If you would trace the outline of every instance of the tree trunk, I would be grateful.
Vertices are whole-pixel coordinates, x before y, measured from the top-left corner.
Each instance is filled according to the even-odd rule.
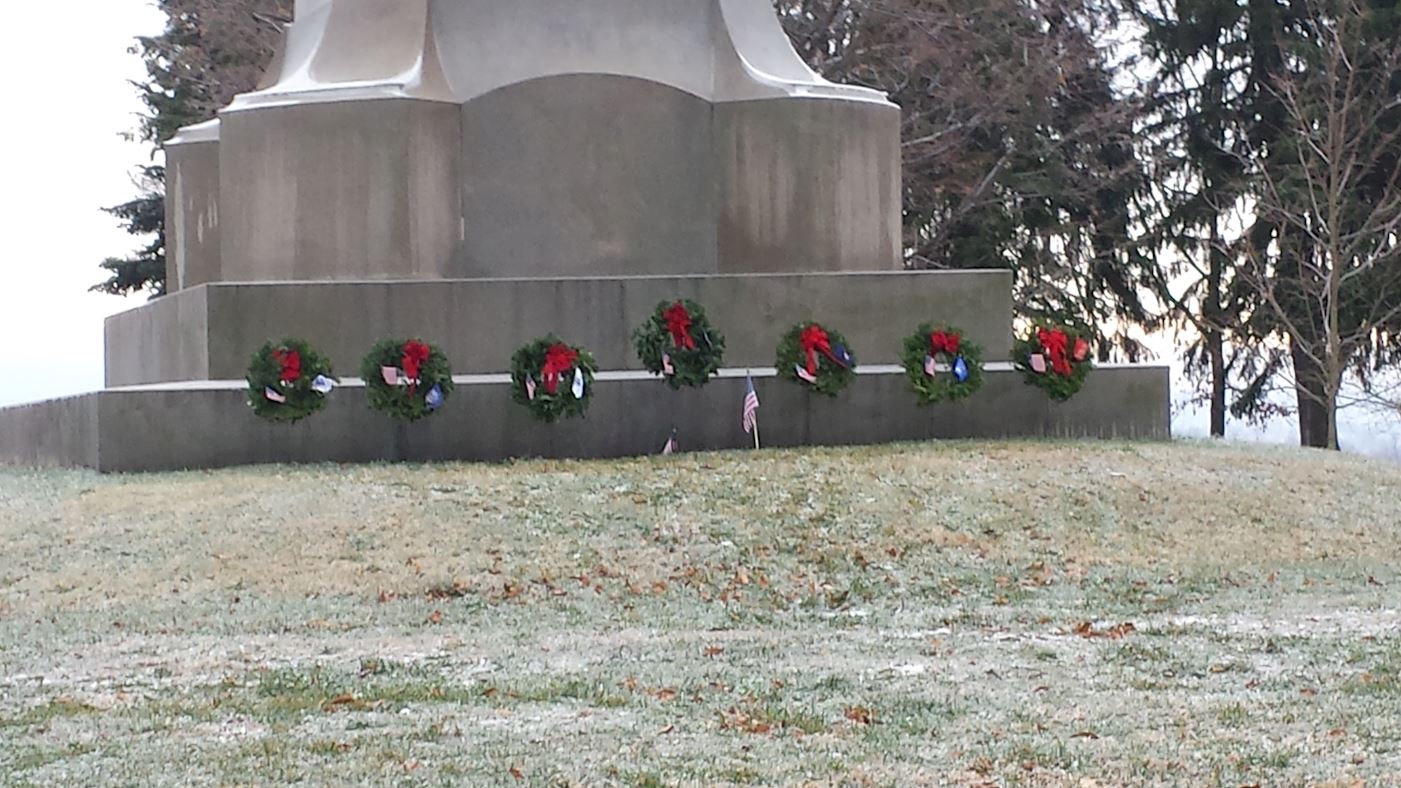
[[[1211,218],[1210,261],[1207,300],[1204,314],[1208,327],[1204,336],[1211,367],[1211,388],[1210,397],[1211,435],[1215,438],[1224,438],[1226,434],[1226,405],[1227,377],[1225,361],[1222,292],[1223,281],[1227,267],[1227,262],[1221,236],[1219,215]],[[1214,188],[1212,179],[1207,177],[1208,188]]]
[[[1226,437],[1227,399],[1227,387],[1224,352],[1224,340],[1221,331],[1213,329],[1207,332],[1206,340],[1211,366],[1210,418],[1211,437],[1222,438]]]
[[[1323,403],[1330,400],[1325,375],[1312,358],[1295,345],[1291,352],[1296,383],[1297,404],[1301,445],[1306,447],[1337,450],[1336,401],[1331,408]]]

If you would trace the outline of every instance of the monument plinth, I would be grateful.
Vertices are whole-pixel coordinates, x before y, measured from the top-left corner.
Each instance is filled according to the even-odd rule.
[[[177,245],[169,258],[173,290],[213,281],[337,280],[895,270],[900,260],[900,111],[876,91],[827,83],[800,61],[764,0],[438,1],[322,0],[299,3],[284,48],[263,88],[238,98],[214,123],[178,136],[169,144],[171,216],[176,235],[215,240]]]
[[[167,144],[167,297],[107,321],[107,392],[0,412],[0,457],[27,462],[91,465],[104,470],[150,470],[274,461],[613,456],[651,451],[676,427],[687,449],[745,446],[738,418],[742,378],[751,371],[763,383],[765,439],[774,446],[938,437],[1062,434],[1153,438],[1168,435],[1167,374],[1163,369],[1108,369],[1072,406],[1053,406],[1021,384],[1006,362],[1011,341],[1011,279],[1007,271],[913,272],[901,271],[900,111],[878,91],[826,82],[794,52],[766,0],[298,0],[278,55],[263,82],[208,122],[185,129]],[[333,408],[291,428],[262,424],[243,406],[240,378],[254,348],[283,336],[299,336],[322,348],[344,374],[383,336],[425,336],[448,352],[461,377],[457,400],[430,424],[397,427],[366,410],[354,383],[336,394]],[[503,373],[516,346],[551,331],[592,348],[604,369],[587,424],[539,426],[510,402]],[[700,300],[730,341],[723,376],[705,389],[676,395],[637,369],[628,334],[660,300]],[[916,410],[897,367],[902,337],[930,318],[961,326],[989,352],[988,393],[962,405]],[[863,379],[834,403],[771,379],[774,346],[789,325],[813,318],[843,329],[859,352]]]

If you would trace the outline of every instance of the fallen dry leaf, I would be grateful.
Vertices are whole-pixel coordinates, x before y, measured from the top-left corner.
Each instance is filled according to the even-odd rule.
[[[873,724],[874,720],[874,714],[870,708],[859,706],[854,707],[848,707],[844,712],[846,719],[863,726]]]
[[[1091,622],[1083,621],[1076,624],[1072,631],[1077,635],[1086,639],[1103,638],[1113,640],[1121,639],[1136,632],[1135,625],[1127,622],[1116,625],[1105,630],[1096,630]]]

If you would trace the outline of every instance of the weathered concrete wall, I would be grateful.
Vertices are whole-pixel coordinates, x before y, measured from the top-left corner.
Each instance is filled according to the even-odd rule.
[[[540,79],[503,88],[463,106],[463,196],[465,268],[468,276],[574,276],[716,272],[711,105],[693,95],[654,82],[604,75],[576,75]]]
[[[517,347],[552,331],[591,350],[608,370],[639,368],[630,336],[660,301],[688,297],[701,303],[727,340],[727,367],[769,367],[781,333],[802,320],[819,319],[846,335],[862,364],[897,363],[903,338],[926,319],[960,325],[985,351],[986,360],[1006,360],[1011,343],[1012,310],[1010,273],[1003,271],[958,271],[692,277],[629,277],[590,279],[461,280],[436,282],[235,284],[213,285],[178,294],[107,320],[108,385],[119,386],[186,380],[243,378],[251,353],[269,339],[300,336],[329,355],[338,370],[351,375],[373,343],[390,336],[420,336],[443,347],[459,374],[502,372]],[[194,349],[203,341],[205,356]]]
[[[853,271],[892,270],[901,267],[901,186],[900,109],[888,105],[815,99],[785,99],[722,104],[715,107],[716,153],[719,181],[719,270],[723,273],[755,271]]]
[[[206,287],[197,287],[170,294],[138,308],[109,317],[105,322],[105,382],[108,387],[183,380],[204,380],[210,378],[209,338],[211,331],[208,308],[208,291]],[[249,357],[260,343],[246,353]]]
[[[36,455],[27,446],[46,445],[61,464],[87,465],[114,472],[209,468],[273,462],[499,460],[515,457],[603,458],[658,453],[674,426],[686,450],[738,449],[750,442],[739,426],[744,378],[722,378],[701,390],[675,393],[654,379],[599,381],[588,418],[546,427],[533,421],[526,410],[512,402],[508,383],[462,383],[444,411],[417,425],[399,425],[367,409],[360,387],[341,388],[325,411],[297,426],[272,425],[251,415],[241,389],[145,389],[109,391],[80,400],[87,412],[69,415],[63,402],[0,411],[0,461],[34,464]],[[767,446],[852,445],[941,438],[1082,437],[1125,439],[1166,439],[1171,435],[1167,368],[1100,368],[1079,397],[1063,405],[1053,404],[1013,372],[989,372],[984,390],[963,404],[917,408],[902,373],[865,373],[836,400],[815,397],[798,385],[767,376],[755,380],[763,405],[759,418]],[[90,425],[62,440],[34,434],[34,424],[62,432],[82,423]],[[91,426],[93,404],[100,413],[96,427]]]
[[[348,279],[442,278],[462,275],[455,263],[460,242],[459,167],[460,113],[454,104],[412,100],[383,100],[264,108],[224,114],[220,150],[223,281],[274,281]]]
[[[89,394],[10,408],[0,408],[0,463],[33,467],[99,467],[100,424],[99,419],[99,404],[102,394]]]
[[[168,146],[166,152],[167,191],[165,203],[166,226],[168,230],[167,263],[167,291],[172,292],[221,279],[220,257],[219,172],[219,143],[216,139]]]

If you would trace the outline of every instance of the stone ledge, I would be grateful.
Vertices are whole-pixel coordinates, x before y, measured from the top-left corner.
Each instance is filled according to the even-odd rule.
[[[1012,339],[1011,274],[1006,271],[954,271],[537,279],[498,279],[382,282],[210,284],[186,290],[108,319],[106,328],[108,387],[179,381],[242,378],[252,353],[266,341],[291,336],[304,338],[327,354],[342,375],[356,374],[361,357],[379,340],[388,336],[421,336],[448,351],[454,370],[468,375],[505,372],[514,349],[549,331],[591,350],[605,369],[638,369],[630,335],[661,300],[683,297],[698,300],[727,339],[726,365],[734,367],[769,367],[781,333],[799,321],[818,318],[848,336],[862,365],[897,363],[903,338],[925,319],[961,326],[992,362],[1007,359]]]
[[[550,426],[535,423],[525,410],[512,402],[509,385],[499,382],[466,383],[459,388],[443,412],[417,425],[399,425],[367,409],[357,387],[343,387],[323,412],[297,426],[276,425],[259,420],[247,409],[242,388],[235,383],[202,383],[118,389],[0,411],[0,462],[33,466],[92,467],[104,472],[146,472],[278,463],[406,461],[498,461],[514,458],[614,458],[658,453],[675,426],[684,450],[743,449],[751,443],[739,426],[745,379],[739,375],[720,378],[702,390],[673,392],[656,379],[599,380],[589,418]],[[765,447],[856,445],[937,439],[1046,437],[1162,440],[1170,438],[1169,370],[1164,367],[1110,367],[1097,370],[1080,396],[1060,406],[1049,402],[1012,371],[989,369],[985,389],[966,403],[917,408],[902,373],[869,370],[838,399],[816,398],[795,384],[758,374],[755,378],[763,405],[760,418]]]

